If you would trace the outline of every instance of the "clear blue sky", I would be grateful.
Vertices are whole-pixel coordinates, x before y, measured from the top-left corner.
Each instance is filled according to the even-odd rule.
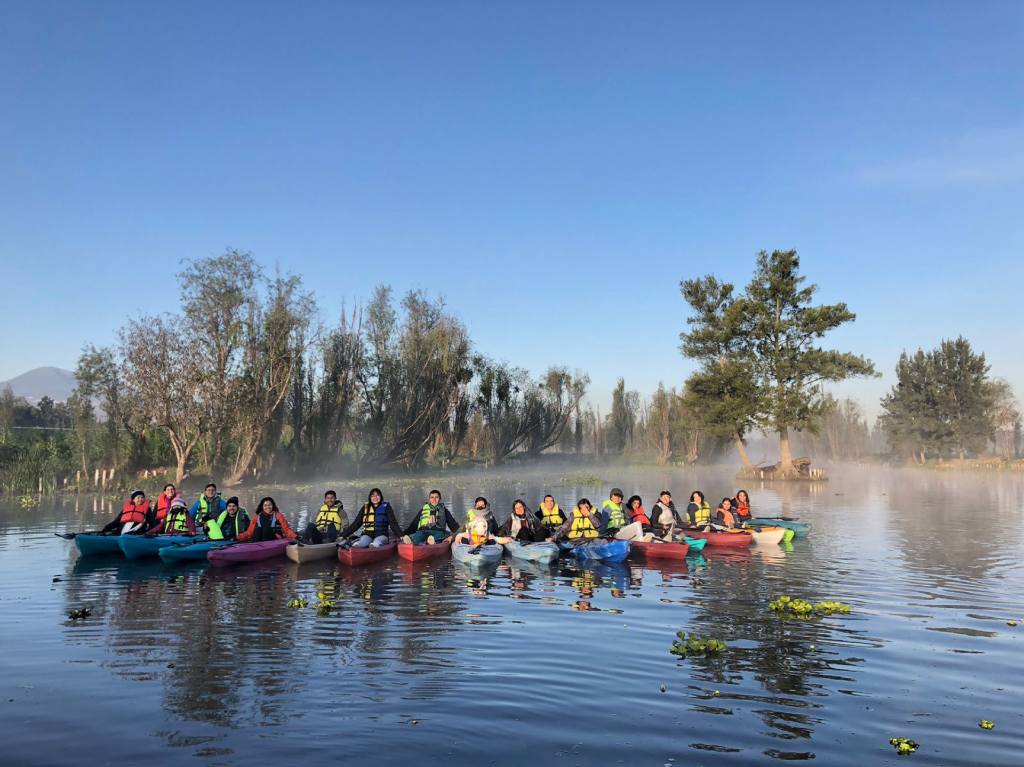
[[[599,2],[7,3],[0,26],[0,271],[7,307],[0,315],[0,380],[40,365],[73,366],[83,342],[110,343],[125,317],[175,309],[179,261],[238,247],[304,276],[328,318],[381,283],[442,292],[483,351],[538,372],[552,362],[590,371],[601,404],[619,374],[646,394],[661,380],[678,386],[692,367],[676,351],[685,313],[677,282],[709,271],[742,283],[748,279],[756,250],[796,247],[823,300],[846,300],[860,317],[833,344],[874,358],[885,379],[843,386],[874,408],[900,352],[963,333],[988,354],[994,371],[1024,388],[1020,317],[1024,220],[1024,8],[1021,2],[929,3]]]

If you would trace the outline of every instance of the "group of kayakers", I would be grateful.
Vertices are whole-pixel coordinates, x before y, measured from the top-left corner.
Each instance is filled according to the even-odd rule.
[[[625,500],[623,490],[614,487],[599,508],[586,498],[579,499],[569,513],[564,512],[551,494],[546,494],[532,514],[523,500],[515,499],[508,519],[499,526],[486,497],[477,497],[461,525],[442,500],[439,490],[432,490],[418,513],[404,529],[380,488],[371,488],[366,501],[350,521],[335,490],[325,492],[321,506],[300,535],[292,528],[272,497],[261,498],[254,515],[250,515],[235,496],[223,500],[213,483],[207,484],[199,498],[189,507],[173,484],[167,483],[154,504],[142,490],[134,490],[115,519],[102,529],[104,533],[156,535],[206,535],[210,540],[263,541],[286,538],[312,544],[335,542],[356,548],[384,546],[395,538],[411,544],[431,544],[451,541],[476,545],[495,542],[552,542],[564,540],[579,544],[597,538],[650,541],[656,538],[666,541],[681,540],[685,531],[742,528],[751,517],[749,494],[744,489],[721,501],[713,512],[702,491],[694,490],[683,513],[678,512],[670,491],[663,489],[648,513],[639,494]]]

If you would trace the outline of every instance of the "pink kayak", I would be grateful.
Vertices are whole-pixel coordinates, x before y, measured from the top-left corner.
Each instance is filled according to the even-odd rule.
[[[352,567],[356,567],[386,560],[394,554],[398,546],[397,539],[388,544],[378,547],[350,548],[338,547],[338,558],[341,563]]]
[[[264,560],[284,555],[285,550],[291,542],[289,539],[278,539],[271,541],[244,543],[237,543],[209,551],[207,557],[210,563],[215,566],[224,566]]]

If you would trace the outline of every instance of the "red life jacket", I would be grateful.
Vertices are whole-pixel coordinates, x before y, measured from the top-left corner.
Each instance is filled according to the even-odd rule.
[[[124,503],[119,521],[120,524],[143,524],[146,520],[147,514],[149,507],[145,501],[141,504],[133,504],[130,499]]]
[[[748,502],[740,502],[738,501],[736,505],[736,512],[738,516],[742,519],[747,519],[751,517],[750,507]]]
[[[166,517],[173,499],[174,498],[168,499],[165,493],[161,492],[156,504],[155,518],[158,523],[163,521]]]
[[[651,526],[652,523],[642,506],[629,510],[631,521],[634,523],[639,522],[643,525]]]

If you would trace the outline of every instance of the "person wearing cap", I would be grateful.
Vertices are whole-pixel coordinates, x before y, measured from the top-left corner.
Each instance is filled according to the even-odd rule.
[[[206,519],[211,517],[216,518],[226,509],[226,504],[217,491],[217,487],[215,483],[210,483],[205,486],[203,494],[199,498],[192,506],[189,510],[190,515],[198,524],[202,524]]]
[[[629,540],[641,538],[644,533],[642,523],[632,523],[628,522],[626,509],[623,502],[624,496],[623,491],[616,487],[611,490],[609,498],[602,503],[601,514],[603,518],[602,536],[613,537],[623,540]]]
[[[121,510],[114,519],[102,529],[103,534],[117,531],[120,534],[138,533],[142,531],[150,515],[150,505],[146,499],[145,493],[140,488],[132,491],[129,499],[124,502]]]
[[[145,534],[148,536],[154,536],[162,534],[169,535],[196,535],[196,525],[189,513],[186,503],[180,496],[176,496],[163,520]]]
[[[250,524],[250,518],[246,510],[241,507],[237,496],[231,496],[226,503],[226,509],[218,516],[216,523],[225,540],[236,540],[238,535],[247,530]]]
[[[338,499],[335,491],[330,490],[324,493],[324,500],[314,520],[307,525],[302,536],[303,540],[310,543],[317,544],[336,541],[340,532],[349,524],[343,505]]]
[[[672,540],[676,529],[683,526],[682,520],[673,502],[670,491],[662,490],[659,495],[659,499],[652,508],[650,515],[653,533],[667,541]]]

